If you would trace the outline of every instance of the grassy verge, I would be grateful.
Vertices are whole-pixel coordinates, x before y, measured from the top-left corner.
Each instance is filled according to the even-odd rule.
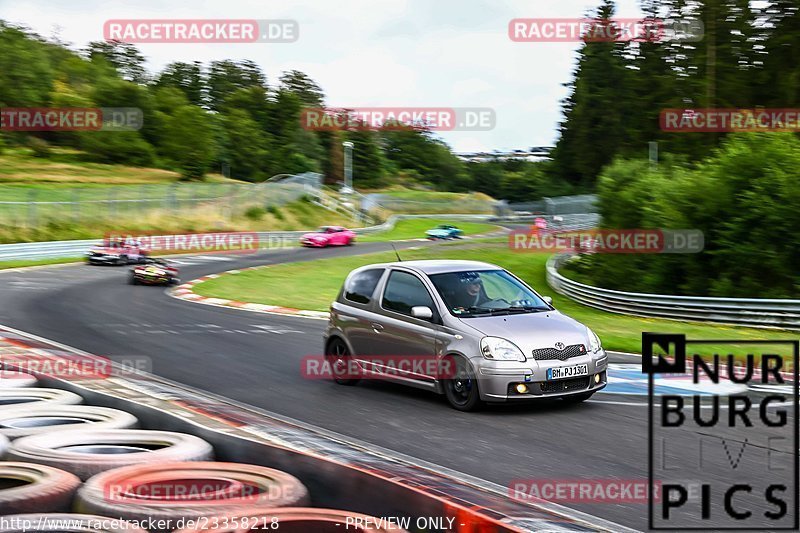
[[[201,206],[178,214],[160,210],[152,210],[137,216],[114,218],[95,217],[78,220],[67,218],[48,221],[39,227],[27,228],[0,222],[0,243],[25,242],[100,238],[109,233],[150,234],[176,234],[200,232],[255,231],[284,231],[312,229],[321,225],[351,225],[352,221],[346,216],[321,209],[301,199],[276,209],[268,210],[258,208],[227,217],[222,215],[218,206]]]
[[[457,226],[463,231],[465,235],[471,235],[489,232],[498,229],[496,226],[489,224],[456,220],[443,219],[409,219],[399,220],[392,229],[387,231],[358,237],[358,241],[363,242],[368,242],[425,238],[425,232],[435,227],[440,224],[451,224]]]
[[[797,339],[797,333],[777,330],[758,329],[644,318],[608,313],[578,304],[567,298],[557,294],[547,285],[545,277],[546,254],[512,252],[501,242],[482,242],[480,246],[475,246],[478,241],[467,244],[453,244],[403,251],[403,260],[424,259],[468,259],[491,262],[508,269],[524,279],[542,294],[553,296],[554,304],[560,311],[586,324],[598,333],[607,349],[639,353],[641,349],[641,332],[684,333],[690,338],[703,339]],[[336,295],[346,275],[354,268],[372,263],[394,260],[394,253],[377,253],[362,256],[320,260],[275,266],[222,277],[199,284],[195,289],[200,295],[325,311]]]
[[[79,262],[83,261],[83,257],[75,257],[71,258],[58,258],[50,259],[28,260],[22,260],[0,261],[0,270],[36,266],[53,265]]]

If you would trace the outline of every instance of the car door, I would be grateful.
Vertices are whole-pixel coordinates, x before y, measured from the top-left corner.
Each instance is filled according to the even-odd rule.
[[[411,308],[418,306],[427,306],[434,312],[434,321],[438,316],[438,310],[428,289],[421,279],[414,273],[401,269],[391,269],[383,288],[383,292],[372,323],[371,352],[375,357],[364,363],[365,368],[380,370],[381,360],[386,360],[385,365],[391,370],[404,377],[424,381],[433,381],[432,373],[423,371],[435,362],[437,330],[432,321],[411,316]]]
[[[332,311],[332,318],[348,340],[355,357],[362,356],[367,357],[372,355],[374,333],[372,324],[376,315],[373,309],[377,306],[375,300],[380,298],[375,295],[385,272],[385,268],[369,268],[352,273],[347,279],[342,290],[341,301],[344,305],[336,306]]]

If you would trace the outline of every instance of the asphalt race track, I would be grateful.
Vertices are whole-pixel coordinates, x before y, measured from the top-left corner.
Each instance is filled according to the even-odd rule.
[[[363,382],[355,387],[341,387],[330,382],[304,379],[300,374],[301,357],[321,353],[324,321],[265,314],[194,304],[169,297],[162,288],[127,285],[128,268],[74,265],[0,273],[0,323],[104,356],[150,356],[155,374],[368,442],[506,486],[515,479],[603,479],[646,480],[647,470],[647,412],[645,395],[604,393],[581,405],[563,406],[557,401],[510,406],[492,406],[478,413],[460,413],[450,408],[441,396],[382,382]],[[179,257],[183,281],[220,271],[249,266],[364,253],[390,249],[387,243],[367,243],[345,248],[274,250],[252,255]],[[630,527],[646,530],[647,508],[645,503],[613,504],[564,504]],[[760,471],[764,465],[746,455],[739,466],[743,475]],[[611,362],[639,362],[636,357],[615,355]],[[620,392],[643,391],[634,382]],[[696,436],[687,430],[683,436],[687,443]],[[549,287],[536,287],[546,295]],[[406,243],[397,246],[413,246],[421,243]]]

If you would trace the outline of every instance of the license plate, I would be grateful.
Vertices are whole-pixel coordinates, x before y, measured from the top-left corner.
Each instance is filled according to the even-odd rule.
[[[588,375],[588,365],[586,364],[551,368],[547,369],[547,380],[554,380],[578,377]]]

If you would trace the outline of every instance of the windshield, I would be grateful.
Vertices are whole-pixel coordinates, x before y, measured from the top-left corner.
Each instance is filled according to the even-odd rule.
[[[448,309],[453,315],[463,318],[478,316],[541,312],[552,309],[541,298],[505,270],[497,270],[484,271],[466,271],[438,274],[429,276]]]

